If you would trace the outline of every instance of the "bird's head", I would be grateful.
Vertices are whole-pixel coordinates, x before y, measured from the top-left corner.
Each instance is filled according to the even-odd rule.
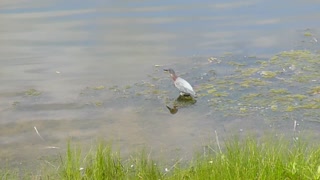
[[[165,72],[169,72],[170,75],[174,81],[175,81],[177,77],[173,69],[169,68],[170,69],[164,69]]]

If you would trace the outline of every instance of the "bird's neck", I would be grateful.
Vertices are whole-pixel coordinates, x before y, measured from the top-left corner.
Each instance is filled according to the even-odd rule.
[[[174,82],[178,77],[174,74],[171,74],[171,76]]]

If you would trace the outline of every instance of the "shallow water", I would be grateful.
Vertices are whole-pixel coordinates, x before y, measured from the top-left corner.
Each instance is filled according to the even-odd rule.
[[[46,1],[14,2],[5,0],[0,2],[0,39],[1,43],[0,54],[0,154],[1,166],[36,164],[41,157],[62,152],[69,138],[84,145],[91,144],[98,138],[110,140],[124,152],[131,152],[144,146],[165,157],[173,157],[177,153],[181,156],[189,156],[198,148],[209,143],[217,132],[222,139],[234,134],[252,133],[260,136],[269,131],[296,137],[300,133],[315,139],[319,134],[319,94],[309,92],[314,87],[319,86],[320,79],[315,69],[319,66],[319,30],[320,4],[316,1],[248,1],[244,2],[232,1],[225,1],[194,3],[188,0],[183,4],[177,1],[165,2],[131,2],[69,1]],[[163,67],[172,67],[180,75],[191,83],[200,94],[196,103],[180,103],[176,101],[178,94],[168,75],[162,71]],[[307,50],[314,55],[311,62],[305,60],[285,63],[285,57],[278,58],[284,64],[268,64],[262,68],[260,61],[267,62],[278,53],[291,50]],[[288,94],[301,94],[307,96],[300,100],[296,98],[289,102],[278,102],[280,97],[288,98]],[[262,70],[276,72],[276,76],[272,78],[264,78],[261,74]],[[243,83],[243,81],[252,78],[260,79],[264,85]],[[288,93],[276,94],[271,89],[288,88]],[[294,79],[301,75],[309,75],[307,81],[299,82]],[[166,108],[178,105],[178,112],[173,115]],[[249,68],[260,68],[257,72],[245,76]],[[315,102],[314,108],[295,108]],[[36,134],[35,127],[43,139]],[[294,131],[294,121],[298,123]],[[285,72],[278,73],[284,68]],[[253,95],[259,96],[256,100]]]

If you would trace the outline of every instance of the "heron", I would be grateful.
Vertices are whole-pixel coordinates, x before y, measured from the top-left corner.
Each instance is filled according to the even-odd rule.
[[[171,77],[174,82],[175,87],[180,91],[180,95],[187,96],[197,97],[196,93],[193,89],[189,82],[188,82],[184,79],[176,75],[174,70],[170,68],[168,69],[164,69],[165,72],[169,72],[169,73]]]

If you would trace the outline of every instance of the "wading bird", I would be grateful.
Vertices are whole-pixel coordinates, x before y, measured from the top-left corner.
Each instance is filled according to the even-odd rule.
[[[177,76],[174,71],[174,70],[170,68],[168,69],[164,69],[164,71],[169,72],[172,79],[173,79],[175,87],[180,91],[180,95],[187,96],[197,97],[195,92],[192,87],[187,81],[182,78]]]

